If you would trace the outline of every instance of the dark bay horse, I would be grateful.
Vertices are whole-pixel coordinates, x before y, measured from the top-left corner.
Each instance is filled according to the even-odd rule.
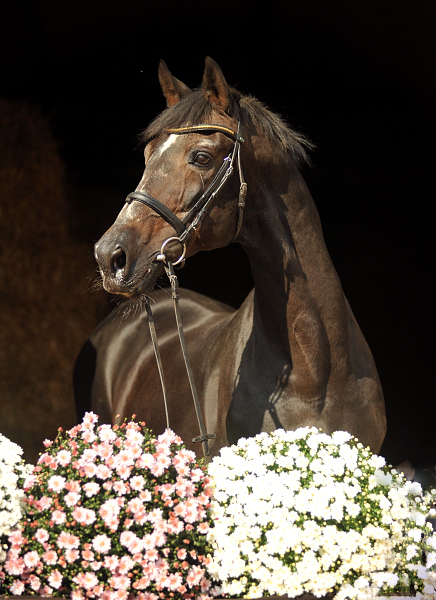
[[[190,442],[199,432],[178,339],[171,296],[166,290],[152,292],[158,277],[163,273],[162,244],[167,258],[175,262],[186,249],[186,257],[236,242],[242,245],[250,260],[255,286],[238,311],[187,289],[182,291],[180,302],[188,349],[208,433],[216,434],[211,454],[241,438],[281,427],[285,429],[316,425],[328,433],[338,429],[349,431],[377,453],[384,438],[386,426],[383,395],[373,358],[345,297],[324,242],[319,216],[297,165],[306,159],[305,139],[287,127],[278,116],[266,109],[260,102],[229,87],[218,65],[208,57],[201,88],[193,91],[175,78],[161,61],[159,77],[168,108],[145,130],[145,171],[135,193],[131,194],[116,220],[95,246],[95,254],[106,291],[132,299],[151,298],[155,317],[168,392],[170,425],[191,448],[201,451]],[[91,406],[104,422],[114,422],[117,414],[124,418],[134,413],[158,434],[166,425],[160,382],[149,334],[146,313],[130,311],[122,304],[95,330],[80,355],[75,369],[78,413]],[[220,185],[226,164],[234,168],[224,185]],[[205,202],[207,210],[191,227]]]

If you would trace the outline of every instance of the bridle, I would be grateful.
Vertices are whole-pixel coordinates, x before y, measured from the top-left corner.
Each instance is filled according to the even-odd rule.
[[[244,179],[240,156],[240,149],[244,139],[241,134],[241,121],[238,114],[237,132],[221,125],[211,124],[202,124],[165,130],[165,133],[178,135],[197,133],[222,133],[234,141],[231,151],[225,158],[210,184],[186,215],[181,219],[164,204],[147,193],[140,191],[136,191],[129,194],[125,202],[129,204],[133,201],[138,201],[152,209],[176,230],[177,236],[171,237],[164,241],[161,248],[161,253],[157,256],[157,260],[165,261],[164,247],[172,240],[178,241],[182,247],[182,253],[179,259],[172,265],[182,263],[185,257],[187,240],[193,231],[197,230],[202,220],[219,192],[234,171],[234,165],[236,161],[240,182],[238,206],[238,219],[233,241],[241,230],[247,190],[247,185]]]
[[[155,261],[162,261],[171,284],[177,327],[183,356],[191,390],[200,431],[200,436],[194,437],[193,442],[201,442],[206,462],[210,454],[208,441],[215,438],[215,434],[207,434],[204,421],[188,355],[178,302],[179,298],[178,281],[174,271],[174,266],[184,262],[186,251],[186,242],[193,231],[197,230],[219,192],[234,171],[234,166],[236,162],[240,180],[238,207],[238,217],[236,229],[233,240],[237,237],[241,229],[247,191],[247,184],[244,179],[240,156],[240,148],[244,140],[241,134],[241,123],[239,107],[237,105],[238,123],[236,131],[220,125],[212,124],[202,124],[165,130],[165,133],[179,135],[197,133],[222,133],[234,141],[231,151],[225,158],[210,184],[186,215],[181,219],[164,204],[150,195],[140,191],[131,192],[125,200],[129,204],[133,201],[137,201],[149,207],[173,227],[177,235],[169,238],[163,242],[160,254],[156,255]],[[146,308],[152,343],[154,350],[163,393],[167,424],[169,429],[168,405],[162,363],[159,350],[155,324],[150,302],[146,300]],[[178,241],[182,247],[181,255],[173,264],[166,256],[164,251],[166,246],[170,241]]]

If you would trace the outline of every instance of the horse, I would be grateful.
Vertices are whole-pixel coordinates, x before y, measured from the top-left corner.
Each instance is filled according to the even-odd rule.
[[[193,90],[172,75],[162,60],[159,66],[159,80],[168,107],[143,131],[145,170],[135,192],[129,195],[115,222],[95,245],[95,255],[106,292],[125,296],[132,303],[148,302],[153,308],[167,390],[169,423],[190,449],[200,452],[192,440],[198,433],[198,426],[179,342],[171,295],[164,288],[153,292],[157,279],[163,274],[166,261],[183,262],[198,251],[209,251],[238,242],[248,255],[255,286],[238,310],[190,290],[182,290],[179,302],[190,362],[207,431],[216,437],[210,443],[211,456],[239,439],[278,429],[293,430],[301,426],[315,426],[327,433],[344,429],[377,454],[386,433],[384,399],[374,360],[345,296],[325,244],[317,210],[299,169],[306,160],[310,143],[254,97],[244,95],[229,86],[219,65],[207,56],[201,87]],[[124,302],[97,327],[84,346],[75,366],[75,389],[78,414],[92,407],[103,422],[113,423],[135,414],[157,434],[167,427],[160,381],[145,311],[130,310]]]

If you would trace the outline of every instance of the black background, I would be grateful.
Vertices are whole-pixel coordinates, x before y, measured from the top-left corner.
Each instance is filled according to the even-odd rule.
[[[433,0],[352,0],[265,2],[173,2],[78,0],[11,0],[0,7],[0,94],[8,99],[26,100],[41,107],[49,118],[65,162],[72,231],[77,240],[94,243],[115,218],[127,193],[135,188],[142,172],[142,153],[135,140],[138,133],[165,106],[157,80],[158,59],[163,58],[174,75],[192,87],[200,84],[206,55],[212,56],[220,65],[230,85],[260,98],[316,143],[313,168],[303,171],[319,210],[328,247],[353,310],[375,356],[386,399],[389,432],[381,452],[393,463],[408,459],[418,462],[436,461],[434,372],[435,355],[433,303],[433,206],[434,202],[436,6]],[[236,247],[192,258],[180,275],[182,284],[238,306],[251,286],[248,263]]]

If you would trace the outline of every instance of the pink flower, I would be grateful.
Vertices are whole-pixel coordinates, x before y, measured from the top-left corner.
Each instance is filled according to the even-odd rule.
[[[150,501],[152,497],[150,491],[148,490],[144,490],[140,492],[139,497],[143,502],[148,502]]]
[[[82,550],[81,554],[83,559],[87,561],[93,561],[94,559],[94,553],[90,550]]]
[[[24,539],[20,530],[15,530],[10,534],[8,538],[9,542],[13,545],[20,545],[23,543]]]
[[[176,534],[181,533],[184,529],[184,524],[181,520],[174,517],[171,517],[167,523],[166,526],[166,531],[171,534]]]
[[[127,488],[125,483],[121,481],[115,481],[113,485],[113,489],[117,492],[118,495],[123,495],[127,493]]]
[[[127,505],[129,510],[133,513],[135,513],[144,510],[144,505],[142,501],[138,498],[137,497],[130,500]]]
[[[125,575],[121,575],[117,576],[113,576],[110,581],[112,586],[116,589],[120,590],[127,590],[130,586],[130,578]]]
[[[94,477],[95,476],[97,472],[97,468],[95,464],[93,463],[87,463],[84,467],[84,471],[86,476],[90,478]]]
[[[107,520],[106,518],[105,523],[110,530],[112,531],[116,531],[118,527],[120,521],[118,517],[115,515],[111,515]]]
[[[210,528],[209,524],[207,522],[203,522],[198,525],[197,530],[202,534],[204,534],[208,532]]]
[[[157,550],[153,548],[146,551],[145,554],[146,558],[151,562],[156,562],[159,556]]]
[[[98,580],[95,574],[91,572],[85,572],[80,574],[72,579],[81,586],[88,590],[89,590],[98,585]]]
[[[116,459],[116,464],[119,465],[124,464],[129,466],[134,464],[134,460],[131,454],[128,450],[122,450],[117,454]]]
[[[105,520],[113,516],[113,515],[117,516],[120,511],[120,507],[116,499],[111,498],[105,501],[100,508],[99,511],[100,516]]]
[[[138,600],[158,600],[158,596],[151,592],[144,592],[139,595]]]
[[[52,519],[54,523],[59,525],[65,522],[66,518],[66,515],[63,511],[59,510],[54,510],[52,514]]]
[[[44,447],[48,448],[49,447],[53,444],[53,441],[47,439],[46,438],[43,442]]]
[[[97,456],[97,451],[91,448],[88,448],[83,451],[82,457],[80,461],[81,466],[85,465],[87,463],[94,462]]]
[[[111,547],[111,539],[107,536],[104,534],[100,534],[102,535],[97,535],[94,539],[92,543],[94,550],[99,553],[105,553],[109,551]]]
[[[65,486],[66,481],[64,477],[56,475],[55,475],[51,477],[50,477],[47,483],[48,488],[54,492],[58,492],[62,490]]]
[[[57,570],[52,571],[52,572],[48,578],[48,582],[50,586],[56,589],[60,588],[62,584],[62,577],[61,573]]]
[[[68,563],[72,563],[76,561],[80,556],[80,552],[76,549],[71,549],[69,548],[65,550],[65,558]]]
[[[123,463],[116,467],[116,471],[120,478],[124,480],[128,479],[133,468],[134,467],[129,466]]]
[[[90,443],[94,442],[97,438],[93,431],[87,430],[82,433],[82,439],[83,439],[85,443]]]
[[[111,471],[107,466],[103,464],[99,464],[97,467],[95,476],[99,479],[103,480],[107,479],[111,476],[112,472]]]
[[[135,430],[132,428],[128,428],[126,432],[126,439],[133,443],[134,444],[140,445],[144,442],[144,438],[143,434],[139,431]]]
[[[43,561],[48,565],[54,565],[57,563],[58,557],[57,553],[55,551],[51,550],[47,550],[42,556]]]
[[[70,492],[64,496],[64,500],[68,507],[72,507],[76,505],[80,500],[80,496],[81,495],[76,492]]]
[[[128,547],[132,541],[136,538],[136,536],[133,532],[129,531],[123,531],[120,536],[120,543],[126,547]]]
[[[61,548],[71,549],[76,548],[80,545],[80,540],[76,535],[63,531],[59,536],[57,542],[58,547]]]
[[[125,575],[135,566],[135,562],[129,557],[125,555],[123,556],[122,556],[118,564],[118,569],[119,573]]]
[[[48,540],[49,536],[48,532],[44,529],[43,528],[39,528],[36,532],[35,534],[35,538],[38,542],[42,544]]]
[[[143,511],[135,512],[134,515],[134,522],[140,525],[144,525],[144,524],[147,520],[147,514],[144,509]]]
[[[182,548],[177,551],[177,557],[179,560],[183,560],[186,558],[187,554],[187,553],[186,549]]]
[[[159,488],[162,494],[162,498],[164,501],[172,495],[175,489],[175,485],[173,484],[168,483],[161,485],[160,488]]]
[[[166,543],[166,539],[167,539],[165,534],[160,532],[156,534],[155,539],[155,544],[157,547],[161,547],[162,546]]]
[[[105,567],[109,569],[112,572],[114,572],[118,566],[119,560],[117,556],[113,555],[110,555],[105,557],[104,561]]]
[[[162,516],[163,514],[162,509],[158,508],[156,508],[152,511],[150,512],[149,517],[150,522],[155,523],[162,520]]]
[[[110,443],[106,442],[104,442],[98,446],[97,447],[97,451],[101,459],[105,460],[112,456],[113,452],[113,447]]]
[[[201,587],[201,591],[204,592],[208,590],[211,586],[211,582],[208,580],[209,579],[203,578],[200,583]]]
[[[49,508],[52,504],[52,500],[50,497],[44,496],[43,495],[40,500],[36,502],[36,506],[37,506],[39,510],[43,511]]]
[[[192,587],[198,585],[203,577],[204,573],[204,569],[198,566],[193,566],[189,571],[186,580],[189,586]]]
[[[177,590],[177,588],[181,585],[182,585],[183,581],[182,577],[180,573],[173,573],[171,574],[170,574],[166,583],[166,587],[170,589],[171,590]]]
[[[17,576],[22,574],[24,570],[24,562],[22,558],[18,558],[14,559],[6,560],[5,565],[5,569],[8,574],[11,575]]]
[[[150,454],[149,453],[145,453],[141,455],[136,462],[136,467],[139,468],[143,469],[145,468],[149,468],[154,465],[155,461],[154,457]]]
[[[35,484],[37,479],[36,475],[32,474],[29,474],[25,479],[23,486],[26,491],[33,487]]]
[[[140,491],[144,488],[145,482],[145,480],[143,476],[133,476],[130,480],[130,485],[133,490]]]
[[[98,429],[98,434],[101,441],[106,442],[104,441],[112,442],[116,439],[117,435],[112,429],[110,425],[106,424],[102,424]]]
[[[81,506],[77,506],[72,513],[74,519],[81,524],[86,525],[90,525],[96,520],[96,516],[94,511],[90,509],[85,508]]]
[[[129,552],[133,555],[140,553],[143,549],[143,545],[142,540],[135,536],[135,539],[129,544],[128,548]]]
[[[84,483],[83,488],[87,497],[91,497],[95,495],[99,492],[100,489],[100,485],[95,482],[89,482],[85,484]]]
[[[71,452],[67,450],[63,450],[59,451],[56,457],[57,463],[62,466],[64,467],[68,465],[71,461]]]
[[[82,423],[82,428],[94,428],[94,424],[98,424],[98,415],[90,411],[91,412],[85,412],[85,414]]]
[[[66,483],[65,488],[69,491],[79,493],[81,492],[81,486],[80,481],[76,480],[71,480]]]
[[[181,444],[182,442],[181,438],[175,434],[172,430],[167,428],[164,432],[157,437],[158,442],[169,446],[169,445],[174,443],[177,444]]]
[[[25,565],[29,568],[33,568],[34,567],[38,564],[39,560],[39,556],[37,551],[30,551],[25,554],[23,558],[24,560]]]
[[[23,594],[24,590],[25,587],[23,582],[19,580],[15,580],[9,589],[12,595],[18,596]]]

